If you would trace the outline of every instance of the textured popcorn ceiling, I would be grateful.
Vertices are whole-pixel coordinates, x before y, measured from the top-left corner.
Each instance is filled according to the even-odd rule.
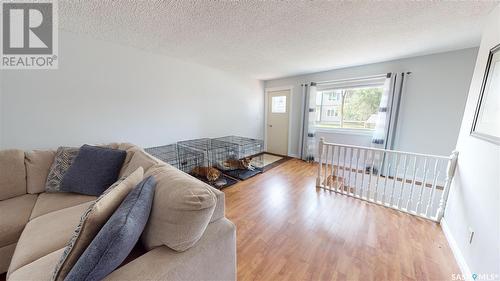
[[[477,46],[479,42],[482,19],[500,2],[441,2],[435,1],[397,2],[275,1],[122,1],[87,0],[77,1],[59,0],[60,28],[67,31],[88,35],[92,37],[138,48],[261,79],[267,79],[419,55]]]

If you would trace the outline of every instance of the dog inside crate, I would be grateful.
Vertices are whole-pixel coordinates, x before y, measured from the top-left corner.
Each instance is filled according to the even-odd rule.
[[[215,142],[214,144],[211,139],[206,138],[202,139],[197,139],[178,142],[179,155],[191,152],[199,154],[199,159],[203,158],[195,164],[197,165],[190,165],[191,169],[186,172],[202,180],[219,189],[236,183],[237,181],[230,179],[220,172],[222,171],[224,166],[224,162],[234,156],[237,148],[234,145]],[[181,166],[183,161],[181,159]]]
[[[227,136],[213,139],[206,138],[181,141],[175,144],[149,148],[145,149],[152,155],[177,168],[202,180],[219,189],[236,183],[238,179],[245,179],[258,173],[262,172],[262,170],[253,166],[252,163],[254,156],[262,152],[264,143],[260,140],[236,136]]]
[[[212,143],[219,147],[230,146],[232,150],[228,158],[223,161],[221,166],[219,167],[225,170],[254,170],[254,168],[251,164],[253,157],[263,152],[263,141],[261,140],[237,136],[224,136],[226,137],[215,138]]]
[[[229,146],[232,150],[229,156],[222,161],[217,162],[217,168],[221,170],[225,174],[236,179],[244,180],[262,172],[262,169],[252,165],[254,158],[263,153],[263,141],[261,140],[237,136],[227,136],[213,139],[213,144],[219,147],[225,147]]]

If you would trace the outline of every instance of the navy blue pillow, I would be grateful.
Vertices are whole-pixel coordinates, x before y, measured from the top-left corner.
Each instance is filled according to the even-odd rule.
[[[132,250],[141,235],[148,220],[151,209],[156,183],[154,178],[150,176],[138,184],[127,196],[118,208],[102,228],[82,255],[78,260],[64,280],[78,281],[81,280],[101,280],[116,269],[126,258]]]
[[[82,194],[98,196],[102,193],[117,180],[120,171],[126,156],[126,152],[122,150],[86,145],[83,145],[80,149],[78,155],[63,177],[61,184],[61,191],[78,193]]]

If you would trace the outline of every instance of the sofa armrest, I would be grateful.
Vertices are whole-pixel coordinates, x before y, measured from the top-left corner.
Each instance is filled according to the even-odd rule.
[[[150,251],[116,270],[106,277],[105,280],[236,280],[236,226],[230,221],[224,218],[209,224],[203,236],[195,246],[184,252],[177,252],[165,246],[158,247]]]
[[[225,217],[225,194],[219,190],[216,189],[210,186],[212,192],[215,194],[216,198],[216,205],[212,216],[210,222],[214,222]]]
[[[1,173],[0,178],[0,200],[3,200],[26,194],[26,171],[24,161],[25,156],[24,151],[20,150],[11,149],[9,150],[0,150],[0,169]]]

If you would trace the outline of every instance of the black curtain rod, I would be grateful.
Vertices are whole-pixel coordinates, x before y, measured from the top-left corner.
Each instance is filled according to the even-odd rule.
[[[351,80],[361,79],[374,78],[382,75],[373,75],[375,76],[371,76],[356,78],[351,78],[335,80],[325,81],[317,82],[303,83],[299,84],[302,86],[307,86],[312,85],[310,86],[315,86],[319,83],[338,82],[337,81],[339,82]],[[412,74],[411,70],[406,72],[401,72],[402,75],[406,74],[408,76]],[[390,74],[392,73],[387,73],[385,77],[390,78]]]

